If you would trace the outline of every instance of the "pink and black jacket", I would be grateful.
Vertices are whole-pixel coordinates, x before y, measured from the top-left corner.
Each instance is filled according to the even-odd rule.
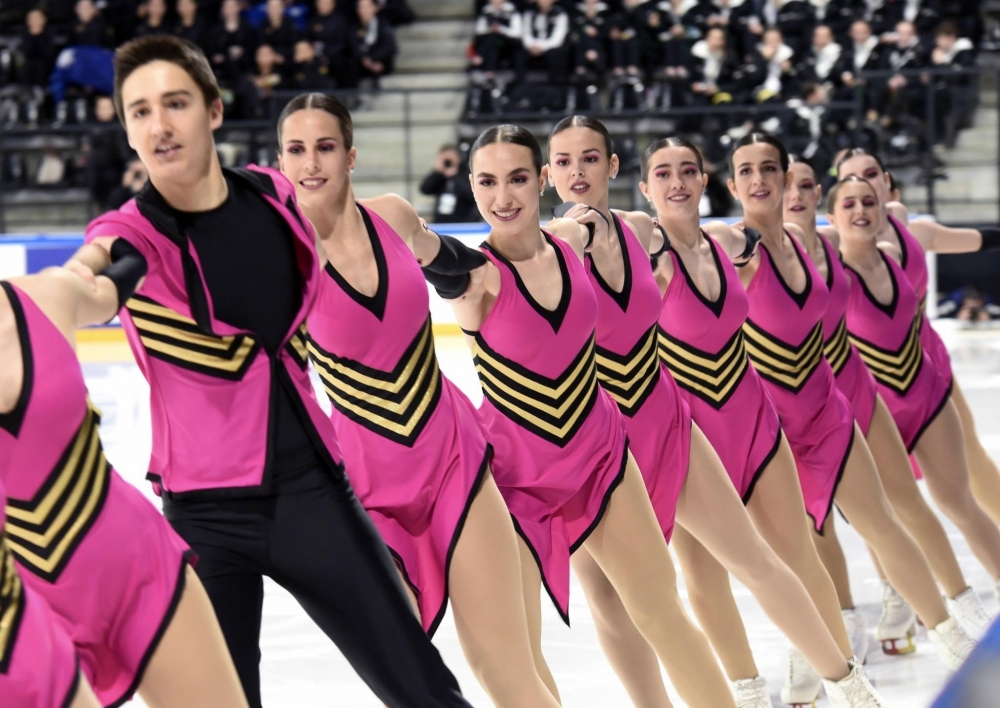
[[[342,474],[342,459],[334,428],[317,401],[308,375],[305,322],[318,290],[319,269],[312,227],[297,209],[293,185],[274,169],[255,167],[224,171],[232,184],[258,193],[288,224],[295,237],[295,257],[303,277],[304,290],[301,307],[279,353],[272,357],[251,334],[216,319],[196,251],[173,210],[151,184],[120,209],[103,215],[87,226],[86,242],[105,235],[124,238],[144,256],[149,267],[146,279],[119,315],[138,364],[151,388],[152,450],[148,476],[158,492],[177,498],[200,498],[254,496],[269,492],[274,461],[270,443],[275,422],[279,378],[297,394],[296,406],[318,453],[338,475]]]

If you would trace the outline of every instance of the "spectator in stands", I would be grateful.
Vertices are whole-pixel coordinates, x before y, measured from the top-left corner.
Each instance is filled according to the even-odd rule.
[[[686,37],[687,32],[683,22],[683,15],[680,9],[675,9],[674,4],[671,0],[661,0],[657,2],[648,2],[644,21],[640,35],[643,46],[643,64],[646,75],[652,79],[658,80],[687,79],[688,44]],[[682,0],[678,0],[679,7]],[[697,28],[692,28],[695,33]]]
[[[574,59],[574,71],[578,77],[584,78],[593,83],[600,79],[608,70],[609,64],[607,50],[612,19],[610,7],[600,0],[586,0],[576,6],[573,21]]]
[[[848,42],[850,26],[861,12],[855,0],[809,0],[815,12],[815,22],[829,27],[833,34],[835,41],[843,47]]]
[[[259,28],[257,37],[258,45],[268,45],[277,55],[277,65],[291,64],[294,51],[294,46],[298,38],[298,32],[292,19],[285,14],[285,5],[283,0],[267,0],[266,7],[266,22]]]
[[[918,36],[929,43],[933,31],[940,19],[940,7],[939,0],[865,0],[865,19],[869,21],[874,31],[886,45],[896,43],[899,22],[905,21],[913,23]]]
[[[398,50],[393,29],[387,22],[379,21],[375,0],[358,0],[357,7],[359,25],[354,34],[353,52],[360,64],[359,77],[372,79],[375,88],[379,87],[381,77],[388,75],[394,70],[394,63]]]
[[[691,66],[692,81],[690,89],[696,105],[720,105],[731,104],[741,99],[740,92],[740,61],[734,52],[728,47],[728,34],[721,26],[709,29],[704,39],[695,43],[691,50],[692,61]]]
[[[235,87],[241,76],[250,72],[253,65],[256,48],[256,33],[246,20],[241,15],[240,0],[224,0],[221,10],[221,20],[212,30],[209,41],[209,51],[208,55],[215,73],[223,85],[229,88]],[[163,0],[149,0],[150,4],[163,2]]]
[[[708,31],[716,26],[728,32],[731,12],[729,0],[698,0],[694,5],[686,4],[687,9],[683,17],[683,24],[687,27],[696,29],[700,38],[706,37]]]
[[[477,222],[481,220],[473,195],[469,177],[469,168],[462,158],[456,145],[448,144],[439,149],[434,168],[424,179],[420,186],[420,192],[425,195],[436,197],[435,208],[433,219],[435,223],[448,223]]]
[[[342,86],[350,83],[345,77],[346,58],[350,51],[350,37],[351,29],[347,20],[342,13],[337,11],[337,4],[335,0],[316,0],[315,6],[316,12],[307,26],[306,39],[312,43],[317,56],[328,69],[329,75],[336,80],[337,85]]]
[[[312,44],[305,40],[301,40],[295,44],[294,55],[294,62],[290,85],[296,89],[306,91],[322,90],[331,87],[328,67],[318,58]]]
[[[841,75],[842,93],[839,98],[848,98],[859,84],[866,81],[862,76],[862,72],[880,69],[883,65],[882,50],[878,37],[874,36],[872,28],[866,21],[858,20],[851,25],[849,51],[844,63],[845,67]],[[867,80],[867,90],[864,94],[866,115],[869,120],[875,120],[884,107],[884,80]]]
[[[763,12],[766,8],[766,0],[730,0],[729,4],[731,9],[729,20],[730,29],[733,34],[734,49],[742,61],[746,61],[752,54],[761,41],[766,25],[763,18]]]
[[[133,37],[139,37],[157,34],[165,34],[169,33],[169,29],[165,21],[167,12],[166,0],[147,0],[146,5],[146,19],[136,28]]]
[[[17,75],[19,84],[26,86],[43,88],[47,86],[56,59],[57,49],[53,35],[48,26],[46,12],[41,9],[35,9],[27,13],[25,28],[21,38],[20,52],[21,56],[21,67]]]
[[[268,117],[267,102],[273,90],[280,87],[283,82],[283,77],[279,67],[280,56],[266,43],[256,48],[254,68],[251,74],[243,76],[240,80],[237,91],[240,115],[244,119],[260,119]]]
[[[887,83],[889,105],[887,109],[890,118],[897,120],[906,115],[921,117],[925,115],[923,102],[924,96],[924,88],[920,79],[914,76],[907,76],[902,73],[927,67],[929,59],[929,53],[925,48],[917,35],[916,27],[911,21],[902,20],[895,28],[896,41],[886,53],[883,68],[898,72],[889,79]]]
[[[198,3],[194,0],[177,0],[176,7],[178,15],[178,20],[173,30],[173,34],[194,44],[207,53],[208,49],[208,34],[204,22],[198,15]]]
[[[797,60],[806,51],[811,41],[813,32],[816,22],[814,9],[808,0],[773,0],[775,9],[775,20],[772,26],[780,30],[784,39],[784,43],[792,49]]]
[[[305,33],[309,11],[308,6],[298,3],[294,0],[283,0],[283,15],[290,19],[297,33]],[[247,13],[246,18],[255,29],[260,30],[268,23],[270,14],[273,10],[269,8],[267,0],[264,0],[250,9]]]
[[[826,25],[817,25],[813,32],[812,44],[804,54],[798,66],[797,73],[801,81],[815,82],[824,86],[828,92],[841,86],[841,77],[846,69],[844,53],[841,46],[834,41],[834,36],[830,27]]]
[[[640,65],[642,60],[642,51],[640,31],[645,15],[643,0],[624,0],[622,9],[615,17],[614,23],[609,32],[612,72],[615,77],[638,77],[641,73]]]
[[[148,181],[148,172],[140,160],[136,157],[132,157],[125,169],[120,182],[110,194],[102,211],[108,211],[117,209],[136,196],[145,186]]]
[[[525,11],[523,43],[528,56],[528,68],[546,71],[551,84],[565,84],[568,75],[570,46],[567,41],[569,30],[569,18],[567,13],[552,0],[536,0],[534,8]]]
[[[766,30],[761,43],[757,47],[744,68],[748,87],[755,102],[760,103],[778,100],[794,92],[796,77],[792,60],[794,52],[784,41],[781,31],[775,28]]]
[[[123,171],[131,153],[124,131],[117,119],[113,101],[110,96],[99,96],[95,102],[95,114],[96,124],[83,151],[84,171],[92,200],[99,206],[102,211],[109,209],[109,197],[116,186],[120,183]]]
[[[92,0],[77,0],[75,7],[77,21],[72,30],[69,42],[69,46],[94,46],[108,48],[114,48],[114,37]]]
[[[476,54],[472,60],[473,65],[483,71],[487,80],[492,80],[496,72],[506,64],[514,70],[516,75],[515,81],[520,82],[524,80],[525,62],[522,16],[513,3],[506,0],[489,0],[478,15],[475,27],[475,37],[473,45]]]
[[[934,99],[938,128],[943,130],[945,143],[949,148],[954,146],[959,129],[966,126],[971,119],[977,98],[975,81],[976,77],[968,74],[936,76],[933,81],[935,95]],[[936,69],[949,69],[960,70],[974,68],[976,64],[975,47],[970,39],[959,36],[959,30],[956,22],[946,21],[939,25],[935,32],[935,45],[930,57],[930,65]]]

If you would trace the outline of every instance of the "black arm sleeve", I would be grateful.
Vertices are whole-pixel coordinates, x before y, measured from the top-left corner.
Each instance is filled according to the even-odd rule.
[[[660,224],[657,224],[656,227],[662,235],[663,242],[660,248],[654,253],[650,253],[650,261],[652,269],[655,271],[658,265],[659,260],[659,256],[670,251],[671,249],[671,245],[668,234]]]
[[[741,261],[733,263],[737,267],[743,267],[748,264],[750,259],[753,255],[757,245],[760,241],[762,237],[758,230],[748,227],[744,227],[744,231],[746,238],[746,242],[744,250],[738,257]]]
[[[985,228],[980,230],[982,241],[979,251],[994,250],[1000,249],[1000,228]]]
[[[134,292],[139,282],[148,272],[148,265],[146,260],[138,250],[123,238],[118,238],[113,242],[110,252],[112,263],[98,275],[104,276],[111,280],[117,289],[119,309],[121,309]]]
[[[433,261],[422,268],[425,278],[443,299],[454,299],[459,297],[467,290],[470,280],[469,272],[485,264],[487,260],[485,255],[477,249],[470,248],[454,237],[438,235],[441,242],[440,251]]]

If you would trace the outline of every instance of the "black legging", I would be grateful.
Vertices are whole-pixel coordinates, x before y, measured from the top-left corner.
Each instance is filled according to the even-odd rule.
[[[164,500],[164,512],[170,523],[199,556],[196,570],[212,602],[251,708],[260,708],[259,641],[265,574],[290,592],[334,643],[380,700],[390,708],[468,708],[457,683],[417,621],[386,546],[346,480],[342,481],[316,468],[300,479],[292,492],[287,490],[270,497],[219,501]]]

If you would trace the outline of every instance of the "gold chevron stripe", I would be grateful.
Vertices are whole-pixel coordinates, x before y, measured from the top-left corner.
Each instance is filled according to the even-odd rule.
[[[310,337],[307,343],[308,352],[315,364],[328,397],[337,410],[361,425],[403,444],[412,446],[434,409],[441,392],[441,376],[435,352],[430,317],[426,322],[399,361],[395,370],[388,372],[374,370],[345,358],[338,357],[323,349]]]
[[[850,334],[850,340],[855,346],[876,380],[901,394],[906,394],[919,372],[923,354],[919,336],[922,316],[919,312],[914,318],[906,339],[897,351],[893,352],[882,349],[869,342]]]
[[[821,362],[823,349],[821,322],[817,324],[799,347],[791,348],[785,343],[773,337],[749,321],[742,326],[746,339],[747,353],[756,370],[766,379],[797,392]]]
[[[13,555],[8,547],[4,536],[0,534],[0,674],[6,673],[13,651],[14,641],[24,609],[24,595],[23,586],[15,565]]]
[[[110,467],[104,455],[99,438],[98,414],[89,406],[87,414],[67,452],[40,491],[40,496],[30,501],[9,499],[7,509],[8,520],[7,529],[9,547],[21,563],[37,574],[50,579],[57,575],[99,511],[110,476]]]
[[[724,348],[714,355],[699,350],[695,353],[671,340],[661,331],[658,338],[658,350],[660,358],[671,372],[677,384],[716,407],[723,404],[748,368],[749,362],[742,330],[738,330]]]
[[[644,340],[639,340],[636,351],[629,355],[619,356],[598,347],[596,354],[597,377],[602,386],[615,400],[626,415],[633,415],[638,404],[656,383],[660,364],[657,349],[657,330],[654,325],[649,331]]]
[[[851,346],[846,327],[846,317],[842,317],[834,333],[824,344],[824,354],[832,369],[835,375],[839,374],[843,369],[850,355]]]

